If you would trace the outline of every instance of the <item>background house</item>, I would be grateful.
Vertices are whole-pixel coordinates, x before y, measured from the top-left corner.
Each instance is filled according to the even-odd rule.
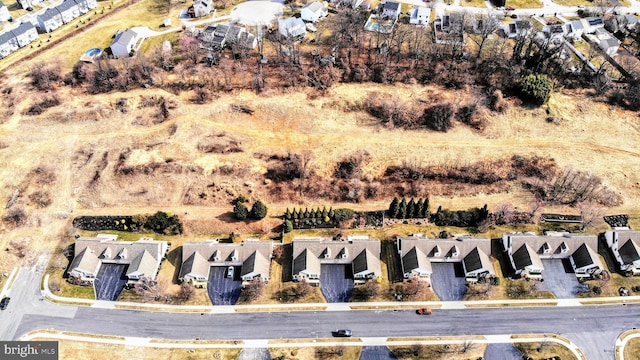
[[[17,0],[17,3],[24,9],[32,8],[33,5],[37,5],[43,2],[43,0]]]
[[[63,24],[61,16],[58,10],[54,8],[48,8],[41,14],[37,15],[38,26],[42,31],[47,32],[51,32],[55,30]]]
[[[475,282],[486,277],[495,276],[495,270],[489,256],[491,252],[491,239],[466,236],[460,236],[450,239],[432,239],[420,234],[396,238],[396,246],[401,259],[404,277],[408,279],[416,279],[429,281],[432,273],[431,262],[457,262],[462,264],[468,282]]]
[[[401,12],[401,7],[400,3],[395,2],[391,1],[386,1],[385,3],[381,5],[381,17],[387,17],[395,20],[396,19],[398,18]]]
[[[4,3],[0,2],[0,21],[6,21],[10,19],[11,17],[11,16],[6,5]]]
[[[119,31],[116,35],[113,42],[110,47],[112,53],[114,58],[130,57],[133,52],[138,50],[144,38],[135,28],[131,28],[124,31]]]
[[[409,23],[415,25],[428,25],[430,20],[431,9],[423,6],[414,6],[411,12]]]
[[[91,10],[97,7],[97,3],[96,0],[74,0],[76,3],[78,7],[80,14],[85,14]]]
[[[292,277],[294,281],[304,280],[314,285],[320,285],[321,264],[338,264],[351,265],[355,283],[363,283],[370,279],[378,279],[382,277],[380,258],[380,241],[370,239],[366,237],[347,237],[347,241],[335,241],[330,238],[295,238],[292,243],[293,249]]]
[[[55,9],[59,11],[63,23],[65,24],[70,22],[76,18],[80,16],[80,11],[77,4],[74,0],[65,0],[56,6]]]
[[[615,229],[606,232],[604,234],[607,245],[618,265],[619,270],[624,273],[635,276],[640,275],[640,231],[636,231],[628,229]]]
[[[197,18],[207,16],[210,14],[213,8],[213,4],[212,0],[196,0],[193,5],[189,7],[187,12],[189,16],[193,18]]]
[[[12,30],[16,40],[19,47],[25,47],[38,38],[38,34],[36,29],[34,25],[28,22],[24,22],[26,23],[21,23],[18,27]]]
[[[206,287],[211,267],[223,267],[236,266],[241,267],[240,277],[245,283],[257,279],[266,282],[270,280],[270,267],[273,245],[272,241],[262,241],[255,239],[248,239],[241,243],[221,243],[216,240],[212,240],[201,242],[186,242],[182,248],[182,261],[178,281],[187,282],[198,287]]]
[[[322,18],[328,15],[328,10],[324,3],[317,1],[314,2],[310,3],[303,7],[300,12],[302,20],[310,22],[314,22],[314,23],[318,21]]]
[[[279,32],[283,37],[287,38],[292,37],[290,38],[295,38],[300,36],[304,36],[306,32],[305,22],[299,18],[291,17],[286,19],[278,21],[278,28]]]
[[[170,247],[166,241],[158,241],[148,238],[143,238],[135,242],[127,241],[117,241],[117,235],[108,235],[100,234],[93,238],[87,237],[81,237],[76,240],[74,248],[74,257],[69,267],[69,275],[71,283],[76,279],[81,281],[93,283],[103,264],[113,264],[128,265],[125,274],[129,283],[134,283],[143,277],[155,278],[161,263]]]
[[[3,58],[7,56],[18,49],[19,47],[17,43],[15,36],[12,31],[7,31],[0,34],[0,58]]]

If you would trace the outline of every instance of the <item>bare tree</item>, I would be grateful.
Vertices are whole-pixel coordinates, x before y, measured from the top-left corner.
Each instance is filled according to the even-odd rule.
[[[477,44],[478,46],[477,58],[480,59],[482,52],[487,40],[501,27],[501,22],[497,17],[495,13],[487,13],[489,14],[484,14],[478,19],[474,19],[476,23],[475,26],[469,27],[474,30],[469,33],[469,38]]]
[[[134,286],[134,290],[137,294],[141,296],[144,302],[154,301],[158,301],[164,295],[165,291],[165,287],[155,280],[150,277],[142,277]]]
[[[181,52],[184,56],[192,61],[195,66],[199,60],[200,46],[199,41],[193,36],[191,34],[185,33],[179,39],[179,48]]]
[[[580,211],[580,215],[582,218],[582,229],[594,228],[599,226],[603,224],[604,210],[599,206],[591,202],[584,202],[586,203],[581,203],[578,207]]]
[[[193,285],[188,283],[182,283],[179,290],[178,295],[177,297],[179,301],[183,302],[187,302],[188,301],[192,298],[195,291],[195,289]]]
[[[465,340],[463,344],[461,345],[460,352],[462,353],[466,353],[471,351],[475,349],[476,345],[477,344],[470,340]]]

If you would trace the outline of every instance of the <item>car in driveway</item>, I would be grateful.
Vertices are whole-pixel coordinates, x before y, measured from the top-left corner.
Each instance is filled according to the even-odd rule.
[[[334,337],[351,337],[352,335],[352,331],[348,329],[337,329],[332,333]]]
[[[228,278],[233,278],[234,276],[234,268],[233,266],[229,266],[227,269],[226,276]]]
[[[0,302],[0,310],[5,310],[9,303],[10,299],[10,297],[4,297]]]
[[[429,307],[425,308],[421,308],[416,310],[416,314],[421,315],[431,315],[432,313],[432,312],[431,308],[427,308]]]

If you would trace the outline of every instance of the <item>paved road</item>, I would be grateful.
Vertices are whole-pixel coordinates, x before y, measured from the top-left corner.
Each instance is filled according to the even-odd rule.
[[[32,330],[49,328],[74,332],[124,336],[175,339],[276,339],[329,337],[333,329],[340,328],[351,328],[357,337],[397,337],[463,335],[488,335],[522,333],[554,333],[567,337],[582,349],[590,360],[612,360],[615,341],[618,335],[627,329],[640,328],[640,304],[599,306],[502,308],[436,309],[426,322],[412,311],[336,311],[217,314],[148,312],[52,304],[46,301],[39,301],[40,295],[38,287],[41,270],[21,269],[16,281],[28,286],[14,286],[11,291],[12,302],[7,310],[0,312],[0,340],[16,339]]]

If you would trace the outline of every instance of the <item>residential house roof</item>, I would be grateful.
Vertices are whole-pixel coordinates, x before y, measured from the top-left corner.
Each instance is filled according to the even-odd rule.
[[[400,7],[400,4],[396,2],[390,1],[386,1],[383,5],[383,9],[385,10],[394,11],[398,11]]]
[[[47,8],[42,14],[38,15],[43,22],[46,22],[52,19],[60,16],[60,14],[58,10],[54,8]]]
[[[381,266],[379,256],[372,253],[370,249],[365,248],[354,258],[353,263],[353,273],[358,274],[364,272],[372,272],[376,274],[381,274]]]
[[[279,32],[284,36],[291,36],[295,37],[306,34],[306,30],[304,21],[299,18],[292,17],[279,21]]]
[[[453,257],[459,259],[460,261],[476,247],[483,251],[486,255],[491,253],[491,240],[487,238],[472,237],[464,235],[449,239],[434,239],[423,236],[415,236],[397,237],[398,244],[402,253],[404,253],[414,247],[418,247],[427,257],[432,262],[452,260],[448,257]],[[456,251],[457,257],[453,256]]]
[[[257,272],[266,276],[269,274],[269,262],[271,258],[272,248],[273,245],[271,241],[261,241],[253,239],[248,239],[240,243],[221,243],[217,241],[188,242],[183,244],[182,250],[184,259],[181,268],[180,277],[190,274],[196,274],[206,277],[210,266],[217,266],[242,265],[241,273],[244,275],[251,272]],[[245,265],[249,267],[246,270]]]
[[[619,253],[622,260],[624,264],[631,264],[636,261],[640,259],[640,247],[637,242],[633,239],[628,239],[619,249]]]
[[[304,6],[302,9],[307,9],[315,13],[320,11],[324,11],[326,9],[323,3],[319,2],[320,1],[315,1]]]
[[[188,258],[182,262],[179,278],[184,280],[184,277],[188,275],[201,277],[203,278],[207,278],[209,274],[210,265],[206,258],[203,257],[200,253],[196,251],[191,254]]]
[[[519,249],[523,244],[527,244],[538,254],[543,256],[560,255],[564,254],[567,257],[582,244],[585,243],[594,249],[597,249],[598,243],[598,239],[596,235],[549,232],[545,235],[539,235],[523,233],[511,234],[503,234],[503,241],[508,238],[512,243],[511,249]]]
[[[403,273],[408,273],[414,270],[419,269],[423,270],[429,273],[432,273],[432,268],[431,263],[423,251],[422,251],[417,247],[415,246],[408,250],[402,258]]]
[[[76,3],[72,0],[67,0],[62,2],[56,6],[56,9],[61,13],[71,10],[77,7],[77,3]]]
[[[319,258],[309,249],[305,248],[301,253],[294,257],[293,272],[295,274],[302,272],[304,272],[316,274],[320,274],[321,267]]]
[[[472,272],[477,270],[484,269],[488,270],[491,274],[495,275],[495,271],[492,263],[488,255],[481,250],[477,247],[476,247],[465,256],[463,260],[464,266],[467,272]]]
[[[157,260],[149,251],[145,250],[142,253],[135,257],[127,269],[127,276],[135,275],[140,276],[155,277],[156,268]]]
[[[518,250],[513,253],[513,259],[516,270],[524,269],[528,266],[534,266],[538,268],[543,268],[543,266],[539,256],[528,244],[523,244]]]
[[[604,268],[597,253],[595,251],[585,244],[583,244],[571,255],[572,257],[576,268],[581,268],[586,267],[592,265],[596,265],[600,267],[600,268]]]
[[[416,19],[424,17],[424,18],[429,19],[430,17],[431,9],[423,6],[415,6],[412,11],[411,14],[411,19]]]
[[[8,43],[14,40],[15,39],[15,35],[10,31],[5,31],[7,32],[0,33],[0,44],[3,44]]]
[[[91,273],[100,265],[100,260],[96,254],[89,249],[85,248],[75,256],[69,268],[70,270],[79,269],[87,273]]]
[[[12,31],[16,37],[20,36],[27,33],[31,31],[35,31],[35,29],[34,25],[29,22],[23,22],[16,28],[12,30]]]

